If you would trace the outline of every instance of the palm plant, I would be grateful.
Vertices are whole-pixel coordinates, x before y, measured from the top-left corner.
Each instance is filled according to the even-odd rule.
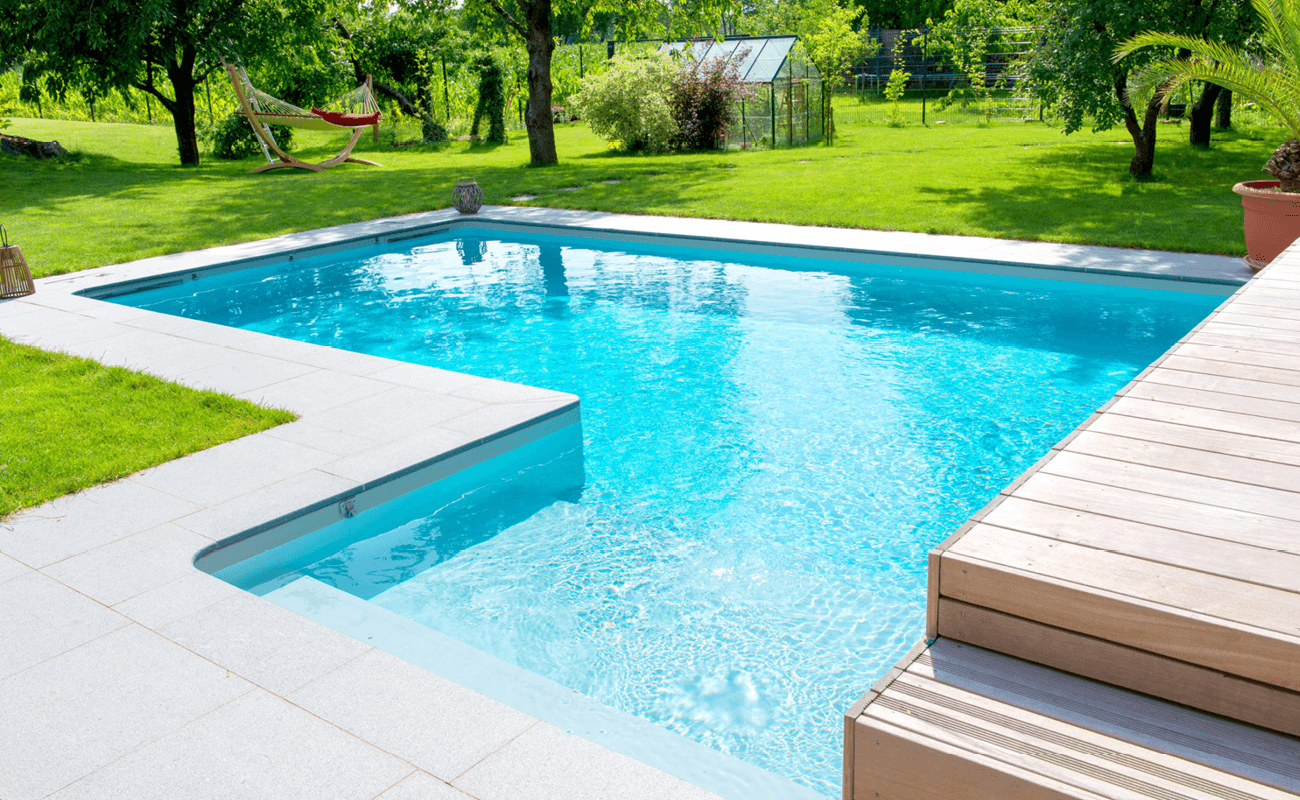
[[[1280,191],[1300,193],[1300,0],[1251,0],[1260,22],[1260,48],[1256,54],[1226,44],[1181,35],[1149,32],[1135,36],[1120,45],[1114,55],[1115,62],[1145,47],[1159,47],[1191,52],[1191,58],[1168,57],[1157,61],[1142,71],[1148,85],[1154,79],[1160,83],[1164,96],[1169,97],[1179,87],[1191,81],[1211,82],[1232,91],[1235,96],[1255,101],[1291,132],[1291,138],[1275,151],[1263,170],[1278,179]]]

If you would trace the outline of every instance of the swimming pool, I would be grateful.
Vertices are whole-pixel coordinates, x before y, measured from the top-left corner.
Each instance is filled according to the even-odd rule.
[[[840,712],[919,637],[923,624],[926,552],[1211,310],[1219,297],[1056,281],[564,238],[463,231],[260,267],[117,298],[135,306],[577,394],[582,398],[582,436],[559,436],[523,461],[473,475],[409,519],[378,515],[372,529],[359,524],[331,551],[272,580],[260,571],[248,587],[304,575],[611,705],[827,794],[837,793]]]

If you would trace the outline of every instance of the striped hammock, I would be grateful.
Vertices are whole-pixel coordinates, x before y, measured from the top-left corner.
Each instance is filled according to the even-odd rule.
[[[236,66],[240,86],[257,121],[266,125],[282,125],[304,129],[326,131],[347,130],[371,126],[375,121],[368,121],[354,125],[339,125],[325,119],[309,110],[303,109],[265,93],[252,86],[242,68]],[[321,109],[352,114],[378,115],[380,110],[368,83],[363,83],[351,92],[324,105]]]

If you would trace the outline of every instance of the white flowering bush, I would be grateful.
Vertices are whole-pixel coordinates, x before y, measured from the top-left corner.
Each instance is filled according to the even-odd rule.
[[[679,67],[672,59],[660,53],[616,55],[605,72],[587,77],[571,101],[579,117],[587,122],[593,132],[627,150],[665,150],[677,135],[678,130],[669,100],[670,92]]]

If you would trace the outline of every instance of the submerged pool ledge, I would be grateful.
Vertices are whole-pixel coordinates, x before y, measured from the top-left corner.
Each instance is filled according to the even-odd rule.
[[[571,412],[577,397],[316,346],[105,303],[89,296],[121,282],[185,279],[203,271],[343,247],[367,239],[422,234],[432,226],[474,224],[570,226],[586,232],[637,237],[683,234],[729,246],[832,248],[855,257],[983,258],[985,263],[1022,269],[1092,266],[1096,280],[1170,278],[1225,293],[1248,277],[1236,259],[864,231],[490,207],[470,221],[447,210],[342,226],[42,279],[32,297],[0,302],[0,336],[295,410],[300,420],[47,504],[0,523],[0,599],[9,649],[0,660],[0,702],[21,711],[0,721],[0,796],[189,796],[254,786],[270,795],[373,798],[389,790],[419,793],[447,783],[479,798],[609,796],[708,799],[713,793],[391,656],[378,648],[231,587],[193,567],[194,556],[315,514],[339,516],[341,501],[367,491],[396,491],[404,478],[523,426]]]

